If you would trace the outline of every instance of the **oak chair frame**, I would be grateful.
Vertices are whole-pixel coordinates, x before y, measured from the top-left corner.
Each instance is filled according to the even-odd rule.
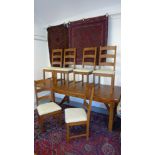
[[[52,51],[52,57],[51,64],[52,66],[59,65],[59,67],[62,67],[62,62],[63,58],[62,60],[63,53],[63,49],[52,49],[51,53]],[[47,79],[45,77],[46,72],[51,72],[52,74],[51,70],[45,69],[43,69],[43,79]],[[60,59],[60,61],[55,61],[55,57],[56,58]],[[60,53],[60,55],[55,54],[57,53]],[[62,78],[62,73],[61,75],[61,80]]]
[[[94,70],[96,67],[96,61],[97,47],[87,47],[89,48],[84,48],[83,50],[82,65],[83,69],[85,66],[86,65],[93,66]],[[89,75],[93,73],[78,72],[73,72],[74,84],[75,82],[75,78],[76,74],[81,74],[82,76],[82,84],[83,86],[84,76],[85,74],[87,77],[87,83],[89,83]],[[92,58],[95,60],[92,62],[85,62],[85,58],[86,60],[88,58]],[[87,51],[94,51],[94,54],[86,54]]]
[[[76,48],[67,48],[69,49],[64,49],[64,65],[62,66],[66,67],[66,65],[73,65],[73,68],[75,68],[76,60]],[[72,61],[66,61],[67,58],[71,58],[75,60]],[[71,52],[74,54],[67,54],[67,52]]]
[[[64,56],[63,67],[66,67],[66,64],[68,66],[69,65],[73,65],[73,70],[75,68],[76,58],[76,48],[66,48],[68,49],[64,49]],[[69,73],[72,73],[74,71],[58,71],[59,73],[64,74],[64,84],[65,82],[65,75],[67,75],[67,83],[69,86]],[[71,61],[66,61],[66,59],[67,59],[69,58],[73,59],[73,61],[69,60]],[[71,54],[67,54],[67,52],[73,53]]]
[[[51,80],[49,79],[41,79],[43,80],[38,80],[34,81],[35,92],[37,107],[38,105],[40,100],[46,99],[50,99],[50,103],[52,100],[54,103],[55,99],[53,91],[52,93],[50,86],[51,88]],[[42,132],[43,130],[43,121],[47,118],[52,116],[54,117],[58,117],[59,119],[59,123],[61,126],[62,116],[62,110],[58,110],[58,111],[53,112],[43,115],[40,116],[38,112],[38,118],[39,124],[41,128]],[[45,91],[50,91],[50,94],[49,95],[45,95],[40,97],[39,98],[38,93],[43,92]]]
[[[111,90],[113,90],[115,83],[115,73],[116,57],[116,46],[100,46],[99,59],[99,67],[101,70],[101,66],[111,66],[113,67],[112,72],[113,70],[114,74],[98,73],[93,73],[93,82],[95,85],[95,76],[98,76],[99,78],[99,87],[100,85],[100,79],[101,75],[103,77],[110,77],[111,79],[111,87],[112,85],[111,89],[112,88]],[[111,58],[115,61],[111,62],[102,62],[103,57],[104,58]],[[106,50],[111,50],[115,53],[111,54],[106,54],[108,53],[104,54],[104,52],[102,55],[102,51],[108,51]]]
[[[87,112],[86,111],[87,115],[87,119],[86,121],[82,121],[71,123],[66,123],[66,132],[67,130],[66,139],[68,143],[70,140],[71,139],[81,137],[86,136],[87,141],[89,139],[89,135],[90,119],[91,107],[93,99],[94,93],[94,85],[92,84],[86,84],[85,93],[85,95],[83,107]],[[70,127],[74,126],[78,126],[79,125],[86,125],[86,133],[77,135],[70,136]],[[88,104],[86,100],[89,100],[89,104]]]

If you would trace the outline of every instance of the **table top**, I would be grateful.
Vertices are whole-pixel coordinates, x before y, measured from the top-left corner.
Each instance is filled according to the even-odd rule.
[[[95,101],[106,103],[118,103],[120,101],[121,93],[121,87],[119,86],[114,86],[113,92],[111,94],[111,86],[109,85],[101,85],[95,84],[94,98],[92,99]],[[52,88],[54,92],[62,94],[69,96],[77,97],[82,98],[84,98],[85,87],[86,83],[84,83],[83,87],[81,82],[77,82],[75,85],[72,81],[69,85],[61,83],[62,82],[58,81],[56,86],[55,86]]]

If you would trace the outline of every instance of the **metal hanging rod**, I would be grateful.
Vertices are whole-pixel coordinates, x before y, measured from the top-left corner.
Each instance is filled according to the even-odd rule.
[[[72,22],[79,20],[83,20],[83,21],[88,18],[86,18],[87,17],[83,18],[75,20],[71,20],[70,22],[70,20],[63,23],[65,25],[71,24],[69,23]],[[111,17],[114,16],[121,15],[121,12],[117,12],[119,13],[113,13],[111,14],[107,13],[104,15],[109,16]],[[52,26],[53,25],[48,25],[48,27]],[[103,15],[99,15],[99,16],[103,16]],[[88,17],[89,18],[90,18],[92,17]]]

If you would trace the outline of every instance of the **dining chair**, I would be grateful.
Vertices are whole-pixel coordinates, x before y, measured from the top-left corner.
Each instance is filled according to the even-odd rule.
[[[43,70],[43,79],[46,79],[46,72],[50,72],[52,75],[52,70],[55,70],[61,68],[63,63],[63,49],[52,49],[51,53],[52,52],[51,62],[51,66],[49,67],[44,67]],[[61,73],[61,78],[59,79],[62,79],[62,75]]]
[[[51,90],[51,79],[41,79],[43,80],[38,80],[34,81],[35,91],[36,100],[37,106],[38,118],[39,124],[41,127],[42,132],[44,128],[43,127],[43,123],[45,119],[52,116],[54,117],[58,117],[59,118],[59,122],[61,125],[62,115],[62,108],[54,102],[54,98],[53,94],[54,95],[52,91]],[[47,103],[45,103],[39,104],[41,100],[50,100],[45,102]]]
[[[89,131],[90,121],[91,107],[94,94],[94,85],[92,84],[86,84],[85,89],[84,101],[83,106],[82,108],[69,108],[65,109],[65,118],[66,128],[67,132],[66,137],[67,142],[71,141],[70,140],[70,139],[79,137],[86,136],[87,141],[89,138]],[[74,126],[78,126],[80,125],[85,125],[86,127],[86,132],[83,134],[76,135],[70,136],[70,127]],[[89,102],[87,101],[88,99],[89,101]]]
[[[68,87],[69,85],[69,74],[72,73],[73,73],[73,69],[75,68],[76,54],[76,48],[67,48],[69,49],[64,49],[64,57],[63,66],[62,68],[58,68],[52,69],[56,72],[64,75],[64,85],[66,80],[68,81],[67,82]],[[65,75],[67,75],[67,79],[65,77]]]
[[[115,73],[116,57],[116,46],[102,46],[100,47],[99,60],[99,69],[93,71],[93,81],[95,84],[95,76],[98,76],[99,78],[99,87],[100,85],[100,77],[110,77],[111,79],[111,87],[112,89],[110,90],[113,90],[115,83]],[[110,51],[111,51],[111,53],[107,53]],[[100,68],[103,67],[105,68]]]
[[[82,84],[83,86],[84,76],[85,74],[87,78],[87,83],[89,83],[89,75],[92,74],[93,70],[94,68],[95,70],[96,64],[96,59],[97,47],[91,47],[89,48],[84,48],[83,51],[82,66],[83,68],[78,69],[74,69],[73,71],[74,75],[74,84],[75,82],[75,78],[76,74],[81,74],[82,76]],[[87,66],[93,66],[93,69],[87,68],[88,69],[84,68]]]

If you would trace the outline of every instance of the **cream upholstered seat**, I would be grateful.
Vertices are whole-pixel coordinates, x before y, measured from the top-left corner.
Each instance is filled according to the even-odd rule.
[[[73,71],[73,68],[68,68],[64,67],[66,68],[58,67],[47,67],[43,68],[43,69],[51,71],[63,71],[68,72]]]
[[[64,72],[62,71],[67,72],[73,71],[73,68],[55,68],[53,70],[57,71],[61,71]]]
[[[84,109],[82,108],[67,108],[69,109],[65,109],[65,122],[68,123],[72,123],[82,121],[86,121],[87,119],[87,115]]]
[[[106,70],[100,69],[98,70],[94,70],[93,73],[96,74],[114,74],[116,72],[112,70]]]
[[[40,104],[37,108],[38,113],[41,117],[41,115],[44,115],[58,111],[62,109],[60,106],[53,102],[48,102],[50,103]]]
[[[55,70],[60,68],[62,67],[44,67],[43,70],[47,70],[50,71]]]
[[[72,71],[76,72],[87,73],[92,73],[94,71],[91,69],[86,69],[82,68],[80,69],[75,69]]]

